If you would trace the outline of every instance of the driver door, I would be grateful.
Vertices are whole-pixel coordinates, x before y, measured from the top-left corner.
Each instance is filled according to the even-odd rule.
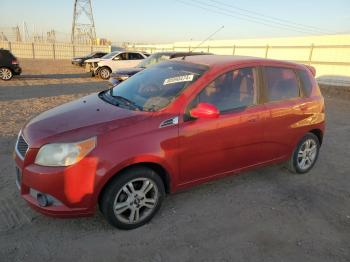
[[[114,57],[111,61],[111,62],[110,66],[113,72],[117,70],[117,69],[126,68],[132,67],[132,63],[130,66],[130,61],[128,55],[128,53],[124,52],[123,52]]]
[[[215,105],[220,111],[220,116],[215,119],[189,119],[181,124],[179,131],[181,153],[179,159],[181,184],[184,184],[208,179],[208,178],[243,169],[257,164],[262,161],[261,145],[264,135],[264,122],[267,112],[263,104],[258,104],[258,74],[255,67],[240,69],[226,73],[215,80],[202,90],[189,107],[188,111],[199,103],[204,102]]]

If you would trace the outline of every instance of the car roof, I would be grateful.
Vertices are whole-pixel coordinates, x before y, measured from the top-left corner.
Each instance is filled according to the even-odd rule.
[[[212,55],[212,53],[200,52],[184,51],[161,51],[163,52],[158,52],[151,54],[154,55],[152,54],[165,55],[177,55],[182,56],[189,55],[187,56],[196,55]]]
[[[270,65],[296,67],[303,67],[299,64],[295,63],[286,61],[270,59],[255,57],[245,56],[223,55],[202,55],[198,56],[187,56],[184,58],[175,58],[175,60],[182,60],[191,63],[206,65],[206,66],[213,67],[238,66],[237,65],[256,63],[263,65]]]

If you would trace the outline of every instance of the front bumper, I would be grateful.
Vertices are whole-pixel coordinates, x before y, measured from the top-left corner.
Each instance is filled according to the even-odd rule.
[[[72,217],[89,216],[94,214],[97,200],[95,196],[96,175],[97,161],[94,157],[84,159],[72,166],[68,167],[45,167],[34,164],[25,163],[33,159],[33,149],[29,149],[27,156],[23,161],[16,153],[15,160],[18,170],[16,178],[20,191],[21,195],[33,209],[45,215],[56,217]],[[47,195],[55,200],[53,204],[44,207],[40,205],[34,192],[38,192]]]
[[[73,60],[70,62],[74,65],[77,65],[82,66],[83,62],[81,61]]]
[[[91,62],[87,63],[85,61],[84,65],[85,63],[85,72],[92,72],[92,73],[96,71],[98,67],[98,66],[97,62],[89,63]]]
[[[18,65],[14,65],[12,69],[14,75],[20,75],[22,72],[22,68]]]

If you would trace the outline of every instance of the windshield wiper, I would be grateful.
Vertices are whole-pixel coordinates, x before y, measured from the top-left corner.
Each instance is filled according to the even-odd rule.
[[[134,102],[122,96],[114,95],[112,93],[112,88],[110,91],[110,95],[114,98],[119,101],[122,101],[123,105],[130,106],[132,106],[135,110],[135,108],[141,111],[143,111],[143,107],[142,107],[138,105]]]

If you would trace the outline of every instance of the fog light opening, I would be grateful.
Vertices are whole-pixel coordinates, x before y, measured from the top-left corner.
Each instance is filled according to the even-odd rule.
[[[44,194],[40,193],[37,194],[37,198],[38,204],[42,207],[46,207],[52,205],[52,201]]]

